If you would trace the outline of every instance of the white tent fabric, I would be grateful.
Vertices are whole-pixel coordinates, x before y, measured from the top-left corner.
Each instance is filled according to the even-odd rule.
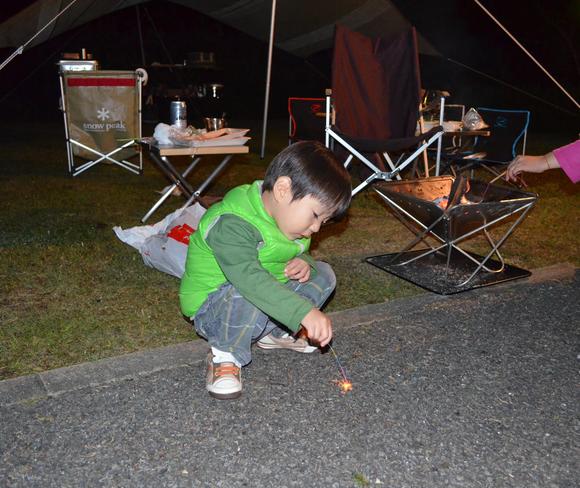
[[[323,49],[331,47],[335,23],[339,23],[349,28],[370,36],[387,35],[401,31],[410,25],[390,0],[334,0],[313,2],[309,0],[278,0],[276,15],[276,46],[296,55],[304,57]],[[191,8],[263,41],[268,41],[272,0],[169,0],[175,3]],[[60,12],[74,0],[39,0],[0,25],[0,47],[19,47],[32,37]],[[30,47],[112,12],[146,2],[146,0],[79,0],[30,43]],[[423,38],[419,37],[420,52],[424,54],[437,55],[437,51]]]

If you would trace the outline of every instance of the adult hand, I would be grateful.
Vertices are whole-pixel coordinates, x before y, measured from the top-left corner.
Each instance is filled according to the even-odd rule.
[[[518,181],[518,177],[522,172],[541,173],[550,168],[548,161],[546,156],[529,156],[519,155],[509,165],[506,172],[506,180],[516,182]]]

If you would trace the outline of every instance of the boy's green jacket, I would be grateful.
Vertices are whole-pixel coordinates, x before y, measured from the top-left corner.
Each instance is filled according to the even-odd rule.
[[[254,235],[258,261],[262,268],[268,272],[270,276],[262,276],[261,285],[264,289],[258,290],[248,290],[250,295],[261,297],[268,294],[279,295],[284,303],[276,303],[272,310],[264,310],[268,305],[256,304],[268,315],[294,330],[298,330],[302,319],[313,308],[311,303],[281,285],[289,280],[283,273],[287,262],[299,255],[312,266],[313,262],[312,257],[303,254],[309,249],[310,239],[289,240],[279,229],[275,221],[265,210],[261,196],[261,180],[237,187],[228,192],[222,201],[211,206],[201,219],[198,229],[191,236],[185,268],[180,289],[180,303],[183,314],[192,318],[210,294],[215,291],[228,280],[224,274],[216,258],[221,249],[213,249],[207,242],[209,233],[218,223],[221,217],[231,215],[243,220],[237,222],[250,228]],[[235,248],[225,246],[230,254],[236,252]],[[246,277],[237,275],[235,280],[243,282]],[[238,288],[243,288],[242,283],[231,283]],[[235,256],[227,256],[228,261],[235,260]]]

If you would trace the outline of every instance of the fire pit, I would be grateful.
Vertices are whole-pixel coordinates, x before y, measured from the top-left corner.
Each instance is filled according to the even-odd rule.
[[[368,257],[367,262],[410,282],[440,294],[450,294],[528,276],[530,272],[505,263],[499,249],[537,202],[537,194],[461,177],[443,176],[420,179],[377,183],[374,188],[397,215],[417,235],[401,252]],[[483,236],[491,249],[484,257],[460,248],[467,239]],[[491,236],[490,229],[508,221],[512,223],[498,239]],[[438,244],[432,245],[428,237],[435,239]],[[420,249],[413,249],[421,243],[427,246]]]

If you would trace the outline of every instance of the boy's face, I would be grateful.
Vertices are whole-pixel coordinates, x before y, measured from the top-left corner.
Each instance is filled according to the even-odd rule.
[[[279,228],[286,237],[291,240],[302,238],[309,238],[315,233],[319,231],[321,225],[325,222],[332,216],[330,211],[317,199],[313,196],[309,195],[299,200],[292,201],[293,196],[290,188],[284,184],[278,185],[282,177],[274,186],[275,205],[271,213],[277,223]]]
[[[278,226],[287,238],[292,240],[300,238],[309,238],[315,233],[319,231],[321,226],[330,216],[320,202],[315,198],[309,195],[301,199],[293,201],[279,209],[279,218],[276,218]]]

